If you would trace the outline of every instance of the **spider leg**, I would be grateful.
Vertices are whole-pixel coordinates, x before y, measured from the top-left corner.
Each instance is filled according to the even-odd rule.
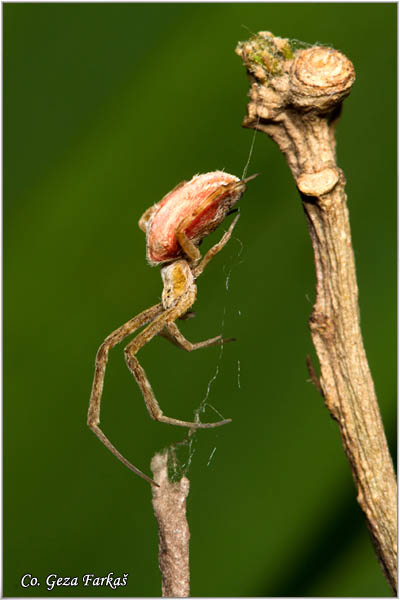
[[[231,341],[235,341],[235,338],[224,338],[220,335],[197,343],[192,343],[184,337],[175,323],[168,323],[165,328],[158,334],[168,340],[178,347],[190,352],[198,349],[226,343]]]
[[[243,192],[245,188],[244,182],[240,181],[233,183],[226,186],[222,185],[215,189],[213,193],[206,198],[204,200],[196,210],[195,213],[185,218],[178,226],[176,230],[176,236],[181,247],[187,257],[192,264],[196,264],[200,262],[201,258],[201,254],[196,244],[187,236],[185,231],[187,227],[191,223],[192,219],[208,206],[220,195],[226,193],[228,189],[232,190],[239,186],[243,186]]]
[[[154,205],[150,207],[143,213],[143,214],[139,220],[138,225],[141,230],[146,233],[147,228],[147,224],[152,215],[153,214],[156,207]]]
[[[176,236],[183,251],[190,261],[195,263],[201,260],[201,254],[197,246],[189,239],[184,230],[184,227],[181,225],[176,231]]]
[[[219,253],[228,242],[232,234],[234,228],[237,222],[241,215],[237,215],[231,224],[229,228],[218,242],[208,250],[200,262],[193,270],[193,274],[195,279],[199,277],[207,265],[217,253]]]
[[[142,347],[156,335],[178,318],[182,314],[187,311],[193,303],[195,298],[195,294],[187,294],[173,307],[166,310],[160,315],[129,343],[125,350],[125,357],[128,367],[134,376],[142,392],[146,406],[150,415],[154,420],[165,423],[190,428],[214,428],[226,424],[232,420],[228,419],[213,423],[198,423],[179,420],[164,415],[155,397],[145,372],[135,356]]]
[[[192,319],[190,318],[195,318],[196,314],[194,311],[190,311],[189,309],[189,311],[185,313],[179,317],[178,317],[179,319],[184,321],[185,320]]]
[[[147,323],[164,311],[162,304],[158,304],[144,311],[123,325],[108,336],[98,350],[96,357],[96,363],[95,372],[89,406],[88,417],[88,424],[91,429],[107,448],[124,464],[131,470],[149,482],[156,483],[134,466],[121,455],[111,443],[99,427],[101,399],[103,389],[105,372],[109,351],[115,346],[141,326]]]

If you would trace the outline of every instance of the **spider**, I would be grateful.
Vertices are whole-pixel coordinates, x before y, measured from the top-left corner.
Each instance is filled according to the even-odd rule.
[[[194,315],[190,310],[195,301],[197,292],[196,281],[212,258],[227,244],[240,215],[237,215],[221,239],[202,256],[198,247],[202,240],[219,226],[227,215],[238,210],[232,208],[245,191],[247,182],[258,175],[254,175],[242,180],[221,170],[194,176],[189,182],[181,182],[159,202],[148,209],[139,220],[139,227],[146,233],[146,255],[151,266],[162,265],[161,274],[164,285],[161,302],[145,310],[110,334],[99,348],[96,356],[95,371],[88,413],[88,425],[105,446],[125,465],[135,473],[152,484],[157,485],[153,480],[128,461],[112,444],[99,427],[101,399],[108,353],[117,344],[143,326],[148,326],[125,347],[125,359],[128,367],[138,384],[151,417],[156,421],[189,428],[214,428],[229,423],[231,418],[212,423],[188,422],[164,415],[155,397],[144,370],[136,358],[138,351],[156,335],[161,335],[187,352],[227,342],[221,335],[196,343],[189,342],[182,334],[175,323],[176,319],[184,319]]]

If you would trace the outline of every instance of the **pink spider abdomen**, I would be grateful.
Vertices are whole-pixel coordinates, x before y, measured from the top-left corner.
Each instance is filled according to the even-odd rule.
[[[213,231],[223,220],[233,205],[243,193],[243,189],[227,187],[226,192],[223,187],[240,181],[237,177],[221,171],[217,171],[194,176],[189,182],[183,183],[168,194],[155,206],[147,227],[147,259],[153,265],[174,260],[183,254],[176,235],[177,230],[183,223],[185,233],[190,240],[197,244],[204,237]]]

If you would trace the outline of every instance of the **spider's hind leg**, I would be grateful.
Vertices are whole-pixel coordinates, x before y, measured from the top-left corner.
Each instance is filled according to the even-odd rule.
[[[151,339],[156,335],[161,333],[165,328],[174,330],[171,326],[172,322],[189,309],[195,300],[195,295],[188,297],[183,299],[174,306],[155,318],[153,322],[144,329],[125,349],[125,357],[127,365],[134,376],[140,388],[144,398],[146,406],[150,415],[154,420],[168,424],[191,428],[214,428],[229,423],[232,419],[226,419],[212,423],[189,422],[169,417],[164,415],[156,399],[143,367],[141,366],[136,357],[137,352]],[[208,340],[205,342],[220,343],[219,337],[212,340]],[[182,336],[186,343],[190,343]],[[180,335],[178,328],[176,328]]]
[[[235,338],[224,338],[220,335],[200,342],[194,343],[191,342],[184,337],[175,323],[168,323],[165,328],[161,331],[159,335],[170,341],[178,347],[190,352],[198,349],[217,345],[221,345],[232,341],[236,341]]]

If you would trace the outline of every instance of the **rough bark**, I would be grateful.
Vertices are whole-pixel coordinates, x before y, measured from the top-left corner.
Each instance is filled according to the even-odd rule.
[[[159,565],[162,576],[162,597],[188,597],[190,592],[189,549],[190,532],[186,517],[186,499],[189,492],[189,481],[185,476],[175,483],[170,482],[168,476],[168,451],[155,455],[152,460],[151,465],[155,481],[159,487],[152,486],[153,506],[158,525],[159,541]]]
[[[318,46],[297,49],[289,40],[275,37],[270,32],[260,32],[248,41],[240,43],[236,51],[241,56],[250,78],[250,100],[244,126],[265,132],[276,142],[286,158],[301,196],[313,247],[316,273],[316,298],[309,324],[313,341],[321,368],[320,389],[332,417],[337,421],[344,448],[350,465],[357,490],[357,499],[365,515],[376,553],[392,590],[396,595],[397,575],[397,486],[392,462],[389,452],[361,334],[355,264],[350,231],[344,175],[336,163],[334,128],[340,114],[342,101],[349,93],[355,78],[353,65],[343,54],[331,48]]]

